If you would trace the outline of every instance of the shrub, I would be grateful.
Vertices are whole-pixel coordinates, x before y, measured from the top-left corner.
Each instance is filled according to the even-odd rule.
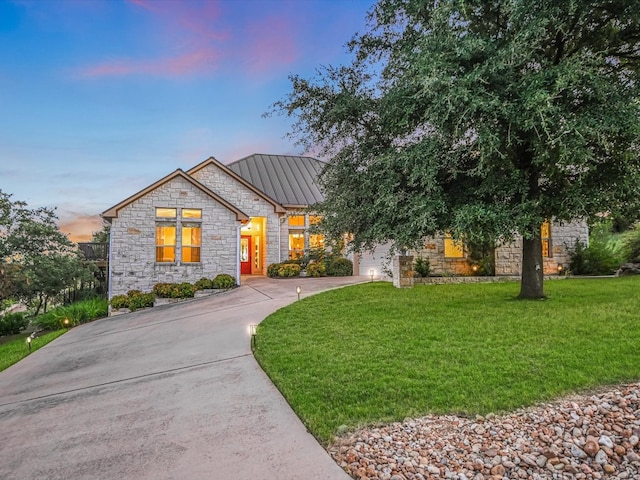
[[[285,278],[292,277],[296,277],[300,275],[301,268],[298,264],[292,263],[283,263],[278,270],[278,276]]]
[[[637,225],[634,229],[624,233],[622,240],[622,252],[625,262],[634,263],[640,263],[640,225]]]
[[[415,260],[414,265],[414,269],[416,276],[423,277],[428,277],[430,273],[430,262],[428,258],[424,258],[419,256]]]
[[[227,289],[232,288],[236,286],[236,281],[234,277],[228,274],[219,274],[214,278],[213,283],[213,287],[217,289]]]
[[[187,282],[185,282],[178,284],[174,284],[174,286],[172,298],[190,298],[194,296],[195,292],[195,288],[192,284]]]
[[[133,289],[135,290],[129,290],[126,295],[130,297],[134,297],[142,295],[143,293],[142,291]]]
[[[215,288],[214,285],[213,280],[206,278],[203,277],[194,284],[195,289],[198,290],[212,289]]]
[[[152,293],[156,295],[159,298],[173,298],[174,284],[170,283],[156,283],[152,289]]]
[[[28,326],[29,321],[23,313],[8,313],[1,317],[0,318],[0,336],[18,334]]]
[[[88,322],[107,315],[108,305],[107,301],[103,299],[94,299],[74,303],[68,306],[63,306],[57,307],[46,313],[38,316],[33,322],[41,328],[49,330],[56,330],[62,328],[73,326]],[[124,295],[119,297],[130,298]],[[68,324],[65,324],[65,320],[68,320]]]
[[[153,307],[155,298],[155,295],[152,293],[142,293],[129,297],[129,304],[128,308],[132,311],[142,308]]]
[[[312,262],[307,265],[306,272],[308,277],[320,277],[326,275],[326,268],[323,263],[319,262]]]
[[[327,275],[332,276],[349,276],[353,274],[353,266],[352,262],[348,259],[342,257],[338,257],[331,260],[327,268]]]
[[[583,243],[577,240],[570,255],[570,261],[569,268],[572,273],[576,275],[611,275],[620,267],[620,258],[608,249],[605,243],[596,240],[592,241],[588,247]]]
[[[267,266],[267,276],[271,278],[274,278],[279,276],[278,274],[279,268],[280,270],[281,264],[279,263],[274,263]]]
[[[128,295],[116,295],[111,298],[110,303],[111,307],[114,309],[129,308],[129,304],[130,298]]]

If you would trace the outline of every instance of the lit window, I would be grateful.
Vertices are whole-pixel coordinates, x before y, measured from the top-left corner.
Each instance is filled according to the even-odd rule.
[[[195,263],[200,262],[201,240],[201,227],[198,225],[182,225],[182,262]]]
[[[291,226],[295,226],[304,227],[305,225],[305,219],[304,215],[296,215],[292,216],[288,216],[288,225]]]
[[[464,250],[463,245],[461,241],[457,241],[452,238],[449,232],[446,232],[444,239],[444,254],[445,258],[464,258]]]
[[[310,225],[313,225],[318,224],[321,222],[322,218],[321,216],[311,215],[309,217],[309,221]]]
[[[176,208],[156,208],[156,217],[159,218],[176,218],[176,212],[177,212]]]
[[[304,256],[304,233],[300,232],[289,232],[289,258],[294,259]]]
[[[182,216],[183,218],[196,219],[201,219],[202,217],[202,210],[200,209],[188,209],[184,208],[186,209],[182,209]]]
[[[544,221],[541,227],[541,233],[542,255],[544,257],[551,257],[551,250],[550,246],[551,240],[551,235],[550,222]]]
[[[156,225],[156,262],[175,262],[176,234],[176,227],[172,225]]]
[[[310,234],[309,237],[309,243],[310,249],[324,249],[325,247],[325,240],[324,235],[320,234]]]

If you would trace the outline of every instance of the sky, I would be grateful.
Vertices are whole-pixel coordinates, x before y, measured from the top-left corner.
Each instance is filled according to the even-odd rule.
[[[272,104],[291,92],[290,74],[311,78],[319,66],[348,64],[350,57],[345,44],[357,32],[364,31],[367,11],[374,5],[372,0],[0,0],[0,190],[33,207],[56,207],[61,229],[75,241],[86,241],[103,226],[99,214],[178,168],[187,169],[213,156],[224,164],[255,153],[280,154],[304,154],[286,136],[293,120],[283,116],[262,117]]]

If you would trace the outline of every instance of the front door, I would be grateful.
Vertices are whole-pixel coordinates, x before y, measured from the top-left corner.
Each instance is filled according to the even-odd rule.
[[[252,267],[251,256],[251,251],[252,253],[251,244],[251,236],[241,236],[240,247],[240,256],[241,274],[251,274],[252,272],[251,265]]]

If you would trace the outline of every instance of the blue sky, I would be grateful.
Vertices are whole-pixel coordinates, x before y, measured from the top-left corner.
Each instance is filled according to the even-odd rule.
[[[189,168],[211,156],[226,163],[254,153],[303,154],[283,136],[289,131],[290,120],[284,117],[262,118],[270,105],[290,92],[289,73],[310,77],[318,66],[348,63],[345,43],[365,26],[365,17],[374,0],[14,0],[0,0],[0,189],[33,206],[56,206],[62,230],[81,241],[102,227],[99,213],[178,168]]]

